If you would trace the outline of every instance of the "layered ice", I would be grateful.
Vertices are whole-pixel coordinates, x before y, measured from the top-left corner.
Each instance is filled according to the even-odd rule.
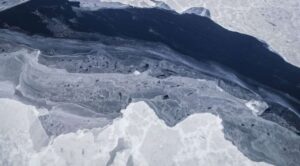
[[[170,142],[175,145],[184,143],[179,133],[184,132],[181,125],[187,123],[186,131],[192,135],[198,135],[192,132],[188,124],[201,123],[202,119],[210,119],[217,126],[216,137],[206,140],[214,140],[211,145],[222,140],[224,144],[218,146],[229,155],[219,159],[228,165],[235,164],[265,164],[250,161],[263,161],[267,163],[278,165],[292,165],[299,162],[299,136],[295,133],[298,131],[283,120],[266,120],[258,116],[269,107],[261,96],[253,91],[247,84],[220,67],[199,63],[186,59],[180,54],[161,44],[104,37],[103,41],[91,42],[76,40],[54,39],[37,36],[32,37],[9,31],[1,31],[1,45],[3,49],[1,56],[1,62],[8,65],[1,67],[1,80],[5,85],[11,87],[2,95],[48,110],[35,117],[39,121],[39,131],[42,127],[46,144],[42,141],[38,141],[38,152],[34,152],[33,157],[29,157],[31,164],[39,164],[57,159],[55,164],[68,164],[75,161],[79,164],[91,165],[94,161],[112,164],[120,162],[139,163],[166,162],[166,164],[185,162],[197,163],[203,160],[188,158],[194,154],[203,155],[213,165],[212,157],[221,157],[209,147],[206,151],[192,147],[192,143],[171,149],[165,149],[164,153],[174,156],[174,160],[167,160],[158,156],[160,149],[154,152],[148,149],[157,145],[152,139],[156,135],[167,134],[164,144],[169,147],[167,139],[171,135],[167,132],[176,134],[171,136],[177,138],[178,142]],[[122,128],[114,127],[120,122],[125,127],[123,119],[130,115],[123,111],[131,102],[145,101],[153,110],[153,114],[143,111],[141,116],[153,117],[148,124],[157,123],[159,127],[152,130],[144,131],[148,138],[144,140],[140,137],[136,138],[143,146],[137,147],[134,136],[124,135]],[[110,133],[112,138],[93,143],[104,131]],[[139,149],[145,157],[140,159],[140,155],[134,154],[134,149]],[[104,143],[107,151],[101,151],[96,147]],[[139,107],[128,106],[133,112],[138,111]],[[194,144],[207,144],[205,140]],[[144,103],[139,103],[143,108],[147,108]],[[188,153],[187,158],[177,156],[183,156]],[[125,123],[136,123],[131,120]],[[73,142],[72,146],[64,147]],[[193,143],[195,138],[189,138]]]
[[[0,119],[3,123],[0,127],[0,165],[37,165],[199,165],[274,165],[293,166],[300,163],[300,125],[298,113],[300,93],[297,78],[299,71],[266,49],[264,44],[251,37],[228,31],[215,24],[209,19],[189,14],[180,15],[168,9],[175,8],[171,1],[125,1],[139,7],[156,6],[167,10],[147,9],[118,9],[110,10],[106,8],[123,8],[129,6],[113,1],[85,1],[80,5],[95,8],[99,7],[107,9],[99,11],[80,10],[66,0],[32,0],[26,4],[0,13],[1,18],[0,23],[2,28],[7,28],[11,30],[0,30]],[[202,5],[206,8],[193,8],[186,12],[208,16],[210,7]],[[211,18],[215,18],[216,11],[212,9]],[[25,32],[32,35],[27,35],[18,32]],[[192,2],[189,7],[196,6]],[[92,2],[96,6],[89,6]]]

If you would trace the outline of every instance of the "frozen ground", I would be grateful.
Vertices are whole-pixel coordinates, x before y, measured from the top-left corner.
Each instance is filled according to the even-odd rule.
[[[279,53],[287,61],[297,66],[300,66],[300,1],[294,0],[284,0],[286,1],[271,0],[215,0],[161,0],[175,10],[180,13],[192,7],[203,7],[210,10],[211,18],[219,24],[228,29],[254,36],[268,43],[272,50]],[[107,7],[107,2],[119,2],[121,3],[139,7],[150,7],[157,6],[157,3],[151,0],[70,0],[73,1],[80,1],[82,6],[86,8],[95,9]]]
[[[200,114],[196,114],[188,118],[174,127],[167,127],[164,122],[157,117],[152,109],[144,102],[132,103],[124,111],[122,109],[123,117],[115,119],[112,125],[102,128],[96,128],[89,130],[80,130],[74,133],[70,133],[56,137],[47,145],[41,148],[34,144],[40,144],[48,140],[46,135],[37,119],[39,110],[32,106],[26,105],[10,99],[0,99],[0,119],[2,124],[0,127],[0,165],[19,166],[23,165],[38,166],[50,166],[54,165],[59,166],[65,166],[70,165],[75,166],[112,165],[143,165],[147,166],[164,165],[203,165],[218,166],[222,161],[222,165],[235,166],[266,166],[266,163],[251,161],[246,157],[230,142],[224,138],[223,127],[221,123],[221,119],[214,115],[208,113]],[[42,138],[39,140],[33,140],[36,138]]]

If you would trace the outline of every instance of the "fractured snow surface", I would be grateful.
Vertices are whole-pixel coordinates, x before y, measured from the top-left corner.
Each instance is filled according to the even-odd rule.
[[[40,124],[37,120],[39,110],[32,106],[25,105],[17,101],[9,99],[0,99],[0,120],[2,124],[0,127],[0,166],[18,166],[22,165],[39,166],[65,166],[69,165],[76,166],[111,165],[134,165],[153,166],[162,165],[166,166],[171,165],[208,165],[212,166],[217,165],[239,166],[248,165],[269,165],[265,163],[251,161],[246,157],[230,142],[224,138],[222,122],[217,116],[207,113],[192,115],[172,128],[166,126],[163,121],[158,118],[148,105],[144,102],[132,103],[124,111],[122,109],[123,117],[114,120],[112,124],[102,128],[95,128],[91,130],[81,130],[75,133],[70,133],[53,138],[48,145],[42,146],[48,139]],[[40,140],[31,140],[39,135]]]
[[[216,21],[217,23],[230,30],[251,35],[256,37],[261,40],[265,41],[269,45],[271,49],[283,56],[285,60],[294,65],[300,67],[300,0],[286,0],[282,1],[278,0],[160,0],[168,5],[173,9],[180,13],[192,7],[203,7],[210,10],[212,20]],[[118,2],[132,6],[143,7],[152,7],[157,5],[151,0],[69,0],[72,1],[80,1],[82,7],[93,9],[103,8],[108,6],[104,2]]]

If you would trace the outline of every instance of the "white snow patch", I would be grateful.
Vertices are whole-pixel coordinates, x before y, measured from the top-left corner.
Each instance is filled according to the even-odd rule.
[[[262,114],[268,107],[268,105],[264,102],[255,100],[252,100],[248,101],[245,105],[252,111],[254,115],[258,115],[258,116]]]
[[[224,138],[223,127],[221,123],[221,119],[209,113],[192,115],[185,120],[174,127],[167,127],[163,121],[159,119],[151,108],[145,102],[131,103],[126,110],[122,110],[123,116],[124,117],[114,120],[113,124],[103,128],[99,128],[91,130],[84,130],[59,136],[46,148],[42,151],[30,157],[30,165],[35,166],[50,166],[54,165],[59,166],[64,166],[68,165],[77,166],[89,166],[104,165],[109,162],[113,165],[125,165],[130,159],[136,165],[152,166],[161,165],[167,166],[170,165],[202,165],[219,166],[221,162],[223,166],[260,165],[269,165],[262,162],[255,162],[250,160],[246,157],[230,142]]]
[[[69,165],[76,166],[94,166],[103,165],[110,163],[113,165],[125,165],[130,159],[136,165],[154,166],[159,165],[169,166],[174,165],[202,165],[219,166],[221,162],[223,166],[228,166],[255,165],[259,166],[268,165],[267,163],[251,161],[246,157],[229,141],[224,138],[222,122],[220,118],[209,113],[197,114],[192,115],[174,127],[169,127],[160,119],[156,115],[152,109],[144,102],[132,103],[124,110],[122,110],[123,116],[115,120],[112,124],[102,128],[97,128],[89,130],[79,130],[78,132],[61,135],[55,138],[48,145],[42,144],[47,142],[47,136],[42,127],[35,112],[39,112],[35,107],[23,104],[17,101],[9,99],[0,99],[0,119],[1,123],[0,128],[0,165],[21,166],[65,166]]]
[[[0,123],[1,121],[0,130],[0,165],[19,166],[27,166],[31,157],[35,152],[37,150],[47,142],[48,138],[35,114],[36,109],[32,106],[25,105],[19,102],[9,99],[0,99]]]
[[[142,73],[140,72],[136,70],[136,72],[135,70],[133,74],[136,75],[140,75]]]
[[[0,81],[0,88],[1,86],[0,91],[0,97],[12,97],[14,95],[15,91],[15,86],[12,82],[8,81]]]

